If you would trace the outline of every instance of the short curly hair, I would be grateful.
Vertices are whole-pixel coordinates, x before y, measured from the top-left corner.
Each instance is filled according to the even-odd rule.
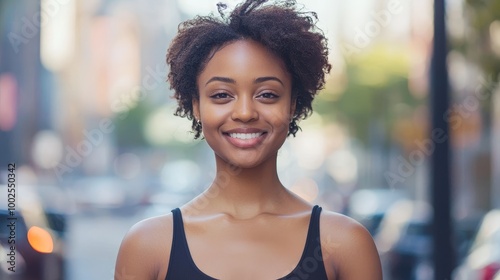
[[[328,53],[327,40],[322,31],[316,26],[317,16],[314,12],[302,12],[297,7],[296,1],[276,1],[272,4],[265,4],[268,0],[247,0],[240,4],[227,16],[224,11],[228,7],[221,3],[217,4],[220,18],[213,15],[205,16],[198,16],[179,25],[178,32],[167,51],[166,61],[169,66],[168,81],[179,104],[174,115],[188,118],[192,123],[192,128],[195,133],[195,140],[201,136],[201,127],[194,118],[192,101],[199,98],[196,80],[208,61],[218,49],[229,43],[239,40],[251,39],[259,43],[283,60],[292,78],[292,98],[296,103],[295,113],[289,126],[288,135],[295,135],[300,128],[297,123],[300,119],[304,119],[312,113],[312,101],[317,93],[325,85],[325,75],[330,72],[331,66],[328,61]]]

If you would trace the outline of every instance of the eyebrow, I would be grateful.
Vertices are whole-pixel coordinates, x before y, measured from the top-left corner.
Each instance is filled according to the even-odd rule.
[[[271,80],[279,82],[280,84],[284,86],[284,84],[279,78],[272,76],[266,76],[264,77],[260,77],[256,79],[255,79],[254,83],[261,83],[266,81],[270,81]]]
[[[209,79],[205,85],[209,84],[211,82],[217,81],[234,84],[237,82],[235,80],[227,77],[221,77],[215,76],[210,79]],[[272,76],[267,76],[263,77],[255,78],[254,83],[262,83],[266,81],[270,81],[270,80],[279,82],[280,84],[284,86],[284,84],[279,78]]]
[[[219,81],[227,83],[235,84],[237,82],[233,79],[225,77],[221,77],[215,76],[208,80],[206,84],[204,85],[208,85],[210,82]]]

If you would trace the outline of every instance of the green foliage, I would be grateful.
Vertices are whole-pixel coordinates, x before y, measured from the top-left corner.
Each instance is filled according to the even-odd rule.
[[[492,21],[500,19],[500,1],[494,0],[466,0],[466,12],[470,20],[470,22],[473,28],[481,33],[488,33],[487,29]]]
[[[415,109],[422,101],[411,95],[408,87],[409,55],[406,50],[392,48],[388,46],[377,46],[368,52],[350,61],[346,66],[345,77],[346,81],[345,88],[337,97],[331,98],[336,94],[332,92],[338,85],[328,83],[324,93],[320,94],[315,104],[315,110],[328,119],[344,122],[353,129],[354,136],[367,143],[369,139],[369,130],[375,122],[382,124],[386,134],[390,131],[400,114],[396,108],[402,107]],[[385,139],[390,138],[386,135]]]
[[[456,42],[456,45],[451,45],[454,47],[462,44],[466,47],[462,48],[468,56],[474,58],[479,65],[483,70],[487,76],[491,75],[494,81],[498,81],[498,76],[500,73],[500,58],[494,54],[492,48],[491,50],[490,26],[492,22],[500,20],[500,1],[496,0],[466,0],[466,12],[467,19],[471,27],[462,42]]]
[[[121,112],[115,115],[114,120],[115,125],[116,123],[116,142],[117,146],[122,148],[141,147],[147,145],[144,137],[143,130],[143,126],[145,122],[146,118],[149,113],[150,109],[146,103],[147,102],[139,102],[136,106],[126,111]]]
[[[490,27],[493,22],[500,20],[500,1],[496,0],[465,0],[465,12],[466,23],[469,27],[466,31],[463,38],[452,38],[450,47],[464,54],[467,59],[476,64],[482,69],[484,76],[496,83],[499,81],[500,67],[500,58],[493,50],[491,46]],[[491,115],[492,107],[490,100],[486,100],[483,104],[483,110],[486,114]],[[482,89],[486,91],[491,89]]]

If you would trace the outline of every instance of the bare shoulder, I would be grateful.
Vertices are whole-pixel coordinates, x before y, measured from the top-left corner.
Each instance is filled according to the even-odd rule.
[[[173,231],[173,221],[172,214],[149,218],[141,221],[132,226],[123,239],[117,257],[115,269],[115,280],[130,279],[164,279],[168,265],[171,247]]]
[[[372,242],[372,238],[368,231],[359,223],[353,219],[347,216],[337,213],[329,211],[322,211],[321,216],[321,233],[325,233],[330,239],[334,239],[338,241],[342,241],[342,244],[350,244],[354,245],[359,244],[359,241]]]
[[[382,279],[382,275],[379,255],[371,235],[361,224],[351,218],[338,213],[327,211],[322,211],[320,223],[320,231],[322,252],[325,264],[327,270],[333,270],[337,277],[334,279]]]

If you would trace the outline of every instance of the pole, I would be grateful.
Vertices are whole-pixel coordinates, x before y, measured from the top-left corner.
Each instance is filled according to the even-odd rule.
[[[431,157],[431,167],[430,171],[431,187],[431,198],[434,211],[432,231],[433,239],[433,249],[434,279],[439,280],[451,279],[451,275],[454,265],[454,260],[452,231],[450,214],[451,210],[450,158],[450,136],[448,123],[446,117],[446,113],[449,107],[449,89],[447,67],[446,63],[447,55],[446,29],[445,22],[445,0],[434,0],[434,31],[433,50],[431,64],[431,93],[430,97],[431,101],[432,127],[431,135],[444,135],[444,137],[436,137],[437,139],[445,141],[436,141],[435,145],[435,150]]]

